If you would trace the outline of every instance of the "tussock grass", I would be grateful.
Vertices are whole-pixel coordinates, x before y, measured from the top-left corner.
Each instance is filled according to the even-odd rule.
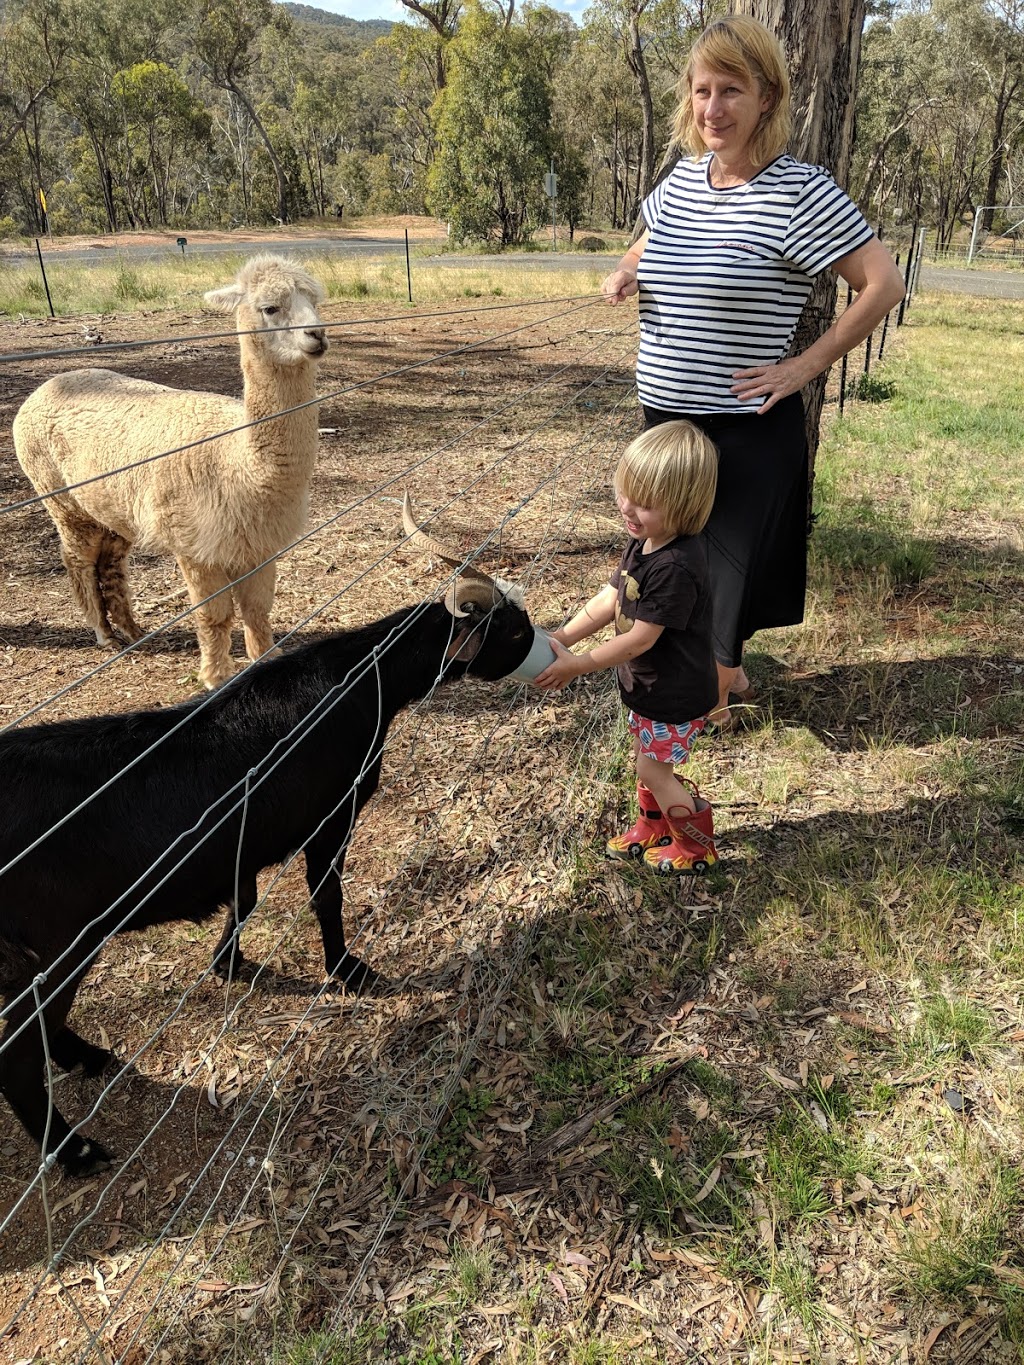
[[[113,252],[102,264],[47,263],[47,276],[57,317],[104,315],[143,308],[149,311],[194,310],[202,306],[202,294],[230,279],[248,256],[274,247],[270,242],[216,255],[166,255],[150,261]],[[441,265],[421,247],[411,253],[413,304],[438,303],[456,305],[471,298],[493,302],[579,296],[598,293],[608,265],[598,258],[592,270],[559,269],[515,263],[507,266],[455,264]],[[303,262],[325,286],[329,300],[367,300],[409,305],[405,255],[342,257],[325,253],[309,253],[299,249]],[[38,266],[0,264],[0,317],[42,317],[50,314]]]

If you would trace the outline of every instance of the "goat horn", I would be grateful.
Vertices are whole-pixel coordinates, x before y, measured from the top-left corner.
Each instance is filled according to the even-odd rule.
[[[407,535],[414,546],[425,554],[439,559],[458,569],[461,577],[489,587],[492,591],[496,591],[494,579],[474,565],[464,563],[465,557],[458,551],[447,547],[420,529],[415,520],[409,495],[406,490],[403,502],[403,525]]]
[[[468,603],[474,603],[488,611],[501,600],[502,594],[493,581],[485,583],[474,579],[474,581],[456,582],[446,595],[445,604],[451,614],[461,617],[467,614],[463,607]]]

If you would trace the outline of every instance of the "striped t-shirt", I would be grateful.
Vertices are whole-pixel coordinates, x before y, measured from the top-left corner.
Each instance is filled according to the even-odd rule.
[[[763,398],[741,403],[730,391],[733,371],[776,362],[785,356],[815,275],[872,238],[872,228],[826,170],[782,154],[743,185],[718,190],[709,183],[711,152],[697,161],[683,159],[644,201],[642,211],[650,234],[638,266],[640,329],[637,381],[641,403],[662,410],[698,413],[756,411]]]

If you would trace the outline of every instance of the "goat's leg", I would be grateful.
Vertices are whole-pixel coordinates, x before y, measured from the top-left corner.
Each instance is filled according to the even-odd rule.
[[[127,575],[127,563],[132,544],[123,537],[109,529],[104,532],[99,550],[97,568],[98,587],[111,625],[129,642],[136,642],[144,633],[136,621],[133,614]]]
[[[192,604],[205,603],[193,612],[200,650],[199,679],[205,688],[212,690],[231,677],[234,671],[230,656],[233,608],[229,579],[221,569],[180,557],[178,562],[186,582]]]
[[[237,900],[228,911],[222,933],[213,955],[213,965],[216,972],[231,981],[235,979],[240,969],[247,962],[240,948],[240,931],[256,904],[258,896],[256,877],[241,882]]]
[[[84,967],[74,973],[53,999],[44,1006],[40,1017],[36,1016],[34,1000],[30,996],[8,1009],[4,1048],[0,1055],[0,1091],[41,1150],[46,1140],[47,1153],[56,1152],[58,1162],[69,1175],[85,1176],[111,1160],[110,1156],[99,1143],[74,1132],[48,1094],[43,1077],[45,1057],[41,1028],[45,1028],[51,1053],[55,1040],[60,1053],[60,1036],[66,1032],[65,1021],[78,986],[85,971]],[[26,1027],[14,1036],[23,1023]]]
[[[236,584],[232,590],[236,607],[243,624],[246,650],[249,660],[255,660],[273,650],[274,640],[269,618],[274,599],[276,579],[276,563],[270,563]]]
[[[309,841],[305,847],[306,875],[312,906],[320,926],[327,973],[353,991],[372,989],[383,980],[371,967],[346,949],[343,921],[342,877],[347,841],[338,848],[337,830],[325,830]]]
[[[93,629],[99,646],[117,649],[119,645],[112,631],[100,586],[97,566],[104,534],[104,528],[80,516],[69,515],[62,507],[54,506],[48,509],[57,527],[61,542],[61,557],[68,575],[73,600],[87,623]]]
[[[65,1025],[49,1042],[51,1058],[65,1071],[70,1071],[80,1065],[84,1075],[91,1077],[99,1076],[114,1059],[112,1052],[88,1042],[69,1027]]]

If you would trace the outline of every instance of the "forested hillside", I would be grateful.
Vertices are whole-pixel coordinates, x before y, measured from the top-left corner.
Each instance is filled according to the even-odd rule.
[[[406,22],[357,22],[304,5],[243,0],[10,0],[0,8],[0,232],[8,236],[42,231],[41,188],[54,233],[149,227],[228,227],[350,212],[431,212],[451,220],[455,237],[520,243],[551,216],[542,177],[554,159],[559,176],[558,216],[570,228],[629,224],[664,152],[675,86],[688,43],[723,0],[594,0],[581,25],[546,4],[495,0],[406,0]],[[863,47],[852,187],[872,221],[897,234],[921,221],[945,244],[978,206],[1024,198],[1024,0],[913,0],[871,5]]]

